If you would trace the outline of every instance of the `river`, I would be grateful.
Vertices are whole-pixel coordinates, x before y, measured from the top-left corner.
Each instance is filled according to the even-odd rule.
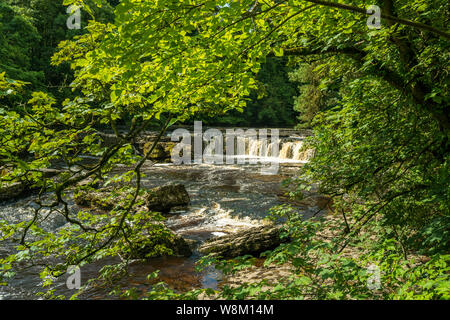
[[[209,238],[224,235],[263,224],[263,219],[271,207],[283,203],[281,182],[286,178],[295,174],[300,166],[307,160],[308,155],[300,152],[299,142],[287,141],[280,146],[280,152],[276,158],[266,154],[258,154],[258,149],[250,145],[247,149],[250,156],[274,160],[280,162],[280,169],[277,175],[261,174],[261,165],[256,164],[236,165],[218,165],[208,164],[176,165],[169,163],[154,164],[146,163],[143,168],[146,177],[143,181],[143,186],[149,188],[170,183],[179,183],[184,184],[192,201],[187,209],[171,212],[166,222],[168,227],[184,237],[201,242]],[[221,273],[212,268],[199,273],[194,270],[195,263],[200,256],[196,251],[190,258],[167,257],[151,259],[145,262],[132,263],[128,274],[114,284],[122,289],[136,288],[140,292],[145,293],[153,283],[147,279],[147,274],[159,269],[160,280],[165,281],[171,288],[180,291],[196,288],[217,288],[221,280]],[[15,276],[6,286],[0,286],[0,299],[37,299],[36,292],[41,291],[38,268],[31,268]],[[34,206],[33,195],[17,200],[0,203],[0,218],[15,222],[29,220]],[[113,258],[81,267],[82,283],[97,276],[99,268],[108,263],[119,262]],[[85,299],[108,299],[112,286],[103,286],[89,289],[79,297]],[[67,288],[63,278],[56,282],[54,289],[56,293],[68,296],[75,293]],[[49,230],[61,228],[65,223],[64,219],[57,219],[46,222]],[[0,247],[0,256],[4,256],[12,250],[12,245]],[[301,208],[306,217],[317,211],[316,207]],[[72,209],[77,210],[76,204],[72,204]]]

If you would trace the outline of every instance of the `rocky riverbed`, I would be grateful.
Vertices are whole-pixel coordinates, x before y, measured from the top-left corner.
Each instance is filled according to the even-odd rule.
[[[160,270],[160,278],[175,289],[181,291],[193,288],[216,288],[222,280],[221,274],[212,267],[200,273],[194,270],[195,263],[201,255],[209,253],[230,257],[246,254],[258,254],[277,245],[280,241],[277,228],[263,220],[270,208],[284,202],[281,181],[294,174],[298,169],[295,164],[282,165],[278,175],[261,175],[258,165],[185,165],[159,164],[153,165],[149,162],[144,168],[145,177],[142,187],[148,190],[146,204],[149,210],[158,210],[165,213],[166,218],[165,225],[181,239],[178,244],[182,249],[177,257],[165,257],[155,258],[133,264],[128,276],[118,282],[122,289],[134,287],[144,292],[150,288],[151,284],[146,277],[151,271]],[[0,287],[0,297],[8,299],[33,298],[40,280],[35,270],[30,269],[11,282],[7,287]],[[13,221],[23,221],[31,218],[34,197],[30,195],[20,199],[3,201],[0,205],[0,219],[9,219]],[[108,190],[99,189],[93,193],[75,196],[75,200],[71,205],[72,211],[88,206],[97,206],[104,211],[111,207],[111,203],[99,201]],[[103,264],[114,262],[108,260],[83,267],[81,271],[84,280],[95,277]],[[299,209],[306,217],[314,215],[322,201],[315,201],[311,203],[297,204]],[[97,288],[86,293],[83,297],[91,299],[108,298],[108,288]],[[71,294],[63,281],[55,286],[58,294]],[[59,228],[66,222],[62,218],[61,221],[49,221],[48,229]],[[9,248],[2,248],[1,254],[6,254]],[[127,168],[118,166],[117,170],[122,171]]]

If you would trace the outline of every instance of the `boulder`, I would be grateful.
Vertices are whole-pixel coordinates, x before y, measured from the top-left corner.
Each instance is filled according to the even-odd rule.
[[[120,199],[114,198],[109,198],[112,191],[107,189],[102,189],[98,190],[94,190],[88,191],[84,190],[74,193],[74,200],[76,204],[82,207],[88,207],[107,211],[112,210],[123,197],[119,195]]]
[[[0,201],[19,198],[28,196],[40,189],[38,187],[34,186],[30,183],[23,181],[17,181],[19,182],[0,183]]]
[[[189,196],[183,184],[176,184],[174,185],[167,185],[154,188],[148,191],[147,198],[147,208],[150,210],[165,213],[169,212],[171,208],[181,206],[185,206],[189,204],[190,200]]]
[[[177,185],[168,185],[154,188],[146,191],[144,195],[137,198],[139,202],[145,202],[148,210],[163,213],[168,213],[172,207],[185,206],[189,204],[190,199],[184,185],[179,184]],[[122,201],[125,199],[124,195],[119,194],[115,197],[111,197],[112,189],[110,188],[100,188],[102,189],[88,191],[84,190],[76,192],[74,195],[74,200],[77,205],[84,207],[89,207],[107,211],[111,210]]]
[[[255,227],[236,233],[215,238],[208,240],[201,245],[198,250],[201,253],[206,255],[210,254],[224,258],[232,258],[249,254],[250,255],[258,255],[262,252],[276,248],[279,245],[287,240],[280,237],[281,231],[280,226],[270,225]]]
[[[120,139],[114,134],[101,132],[98,132],[98,135],[101,139],[101,145],[106,147],[110,147],[116,145],[120,143]]]
[[[4,184],[0,185],[0,201],[15,198],[20,196],[24,193],[26,189],[26,185],[24,183],[20,182],[13,182],[15,183]]]
[[[28,196],[38,191],[40,188],[39,186],[31,181],[25,179],[20,181],[10,182],[0,182],[0,201],[19,198]],[[39,170],[42,175],[42,178],[52,178],[56,176],[60,173],[64,172],[64,170],[52,168],[43,168]],[[6,170],[0,173],[0,177],[8,172]]]
[[[98,188],[100,187],[100,183],[99,181],[94,179],[95,178],[88,178],[81,181],[76,184],[77,187],[87,187],[89,186],[93,188]]]
[[[173,255],[177,256],[188,257],[192,255],[192,249],[193,245],[191,241],[187,240],[171,231],[171,237],[157,240],[151,238],[147,241],[136,244],[135,249],[131,252],[126,252],[125,255],[132,259],[145,259],[157,257],[153,255],[149,256],[153,251],[155,246],[164,246],[172,251]]]
[[[176,143],[172,142],[160,141],[155,147],[151,154],[149,158],[152,160],[167,160],[171,158],[171,153]],[[153,144],[153,142],[148,142],[144,144],[143,149],[144,154],[146,154]]]

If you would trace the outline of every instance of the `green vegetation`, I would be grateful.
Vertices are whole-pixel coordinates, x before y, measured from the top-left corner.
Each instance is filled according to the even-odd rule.
[[[32,67],[32,49],[37,47],[40,39],[40,35],[35,27],[25,16],[20,14],[12,7],[3,1],[0,5],[0,14],[1,20],[0,28],[1,35],[0,42],[1,48],[0,55],[1,67],[2,71],[7,72],[8,76],[12,78],[30,82],[36,84],[43,81],[43,71]]]
[[[329,197],[332,213],[328,218],[303,221],[290,206],[275,207],[270,216],[286,218],[284,235],[292,240],[265,255],[265,264],[292,265],[292,275],[276,284],[265,281],[213,291],[174,292],[159,283],[148,293],[148,298],[196,298],[200,293],[232,299],[255,298],[278,299],[449,299],[450,186],[449,35],[447,29],[450,6],[445,0],[375,1],[382,9],[382,28],[368,29],[365,1],[202,1],[150,1],[122,0],[112,9],[107,1],[64,0],[65,5],[78,4],[89,19],[87,27],[78,33],[63,32],[56,26],[63,25],[60,9],[51,14],[37,4],[47,1],[24,1],[19,5],[0,3],[0,72],[0,170],[3,184],[21,183],[40,191],[33,219],[12,224],[0,220],[0,238],[2,242],[20,242],[16,253],[0,259],[0,279],[6,281],[25,265],[40,261],[59,261],[43,263],[41,277],[50,285],[53,277],[63,275],[70,265],[82,265],[124,252],[137,251],[150,234],[156,244],[171,236],[160,223],[162,217],[156,213],[142,211],[141,168],[154,149],[155,144],[142,156],[134,152],[132,141],[149,126],[159,126],[161,135],[173,124],[210,118],[211,123],[263,126],[267,125],[313,127],[314,133],[307,145],[315,150],[315,157],[285,184],[294,200],[305,198],[313,185],[318,187],[318,192]],[[73,190],[90,190],[100,180],[133,184],[116,191],[126,194],[124,201],[108,212],[94,215],[84,210],[72,215],[67,205]],[[201,265],[214,264],[226,273],[244,270],[255,260],[248,257],[231,261],[217,261],[205,256]],[[49,233],[43,223],[48,215],[62,215],[70,226]],[[371,263],[379,267],[383,287],[376,290],[368,289],[367,282],[371,276],[367,268]],[[102,128],[110,128],[118,139],[112,146],[103,146],[99,134]],[[109,279],[123,271],[129,261],[126,257],[120,265],[104,268],[103,277]],[[117,163],[129,165],[130,170],[116,175],[109,174]],[[48,169],[61,160],[66,167],[50,178]],[[71,92],[50,90],[49,86],[63,86],[71,82]],[[155,245],[147,256],[169,251],[163,246]],[[82,155],[99,156],[98,162],[84,164]],[[137,294],[131,289],[124,294],[132,299]],[[89,184],[78,185],[89,178]]]
[[[298,126],[300,128],[312,128],[315,117],[322,112],[337,106],[340,100],[339,91],[339,85],[341,82],[340,76],[335,79],[326,78],[327,74],[327,67],[323,65],[315,63],[300,63],[299,68],[289,74],[290,79],[295,82],[298,82],[299,86],[300,95],[296,96],[294,102],[294,109],[300,113]]]
[[[257,73],[255,78],[256,84],[256,89],[251,90],[246,107],[242,110],[236,111],[231,111],[217,117],[210,117],[204,116],[200,118],[207,124],[250,127],[294,127],[296,124],[296,111],[292,108],[293,102],[293,98],[297,93],[297,89],[295,83],[291,82],[289,78],[289,73],[293,68],[287,66],[288,59],[281,57],[270,57],[261,66],[261,70]]]

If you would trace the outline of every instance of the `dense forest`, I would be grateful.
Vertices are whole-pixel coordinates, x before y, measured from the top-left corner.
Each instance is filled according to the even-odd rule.
[[[67,8],[61,1],[21,1],[9,0],[1,4],[2,20],[2,40],[1,67],[10,79],[23,81],[29,83],[26,90],[29,95],[33,90],[37,90],[48,93],[60,103],[66,99],[76,96],[72,93],[70,83],[75,79],[69,63],[64,63],[57,65],[51,63],[51,57],[58,51],[58,44],[62,41],[70,39],[77,35],[81,35],[87,31],[67,28],[66,23],[68,17]],[[231,112],[220,117],[213,118],[206,113],[199,117],[206,123],[221,125],[291,127],[296,125],[296,114],[292,107],[292,98],[298,94],[298,88],[294,81],[289,81],[289,73],[296,69],[286,67],[287,59],[273,57],[266,62],[258,74],[258,89],[252,90],[249,103],[244,112]],[[99,7],[94,6],[94,12],[96,19],[105,23],[114,21],[113,9],[119,1],[108,1],[105,6]],[[83,24],[87,25],[89,15],[82,15]]]
[[[450,111],[449,87],[450,33],[447,28],[450,4],[443,0],[356,1],[282,0],[205,1],[187,0],[2,0],[0,8],[0,218],[0,285],[7,287],[27,269],[37,270],[41,288],[38,294],[48,299],[82,298],[87,289],[108,286],[112,296],[133,299],[450,299]],[[291,149],[291,160],[309,150],[311,155],[289,174],[279,174],[280,203],[265,211],[264,224],[258,227],[278,239],[277,245],[245,251],[239,249],[202,255],[196,263],[196,273],[214,267],[226,280],[258,269],[266,276],[232,285],[225,280],[214,288],[194,287],[175,288],[156,272],[149,273],[146,290],[116,285],[128,276],[131,263],[168,256],[182,256],[189,243],[167,226],[170,208],[163,202],[171,197],[144,186],[151,181],[156,154],[169,145],[164,136],[175,126],[188,127],[201,119],[207,126],[296,129],[296,135],[286,137],[285,146],[293,148],[303,128],[313,133],[301,137],[302,149]],[[98,274],[69,295],[58,292],[55,285],[74,266],[85,266],[104,263]],[[30,215],[6,217],[6,208],[29,196]],[[81,28],[70,29],[67,22],[76,11],[81,17]],[[271,179],[247,173],[258,185],[269,184]],[[305,219],[305,203],[318,212]],[[139,142],[151,130],[151,139],[140,149]],[[62,221],[58,229],[49,229],[48,221]],[[180,181],[169,172],[163,171],[164,179]],[[183,169],[189,177],[196,172],[195,166]],[[378,16],[367,8],[373,4],[381,10]],[[231,188],[245,189],[233,180]],[[254,239],[252,231],[243,231],[249,239]]]

